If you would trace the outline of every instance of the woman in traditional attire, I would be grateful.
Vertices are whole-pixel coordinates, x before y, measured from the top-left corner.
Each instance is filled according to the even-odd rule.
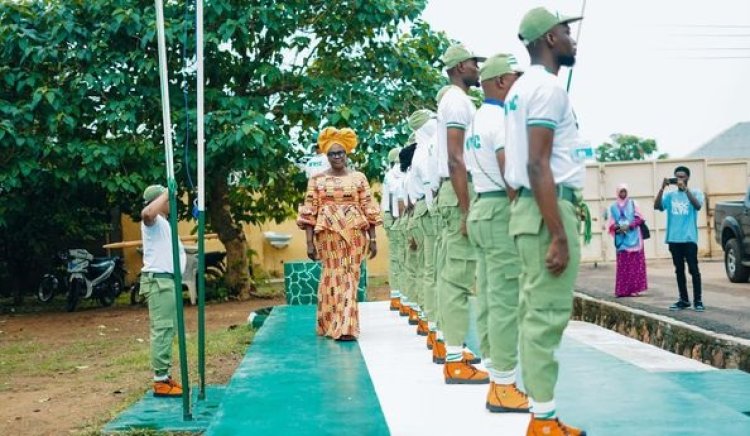
[[[369,259],[373,259],[377,252],[375,226],[382,223],[379,207],[372,197],[369,184],[364,174],[347,169],[347,157],[357,145],[357,137],[353,130],[328,127],[319,134],[318,142],[321,152],[327,156],[331,168],[309,179],[304,203],[299,209],[298,226],[306,231],[308,257],[313,260],[320,260],[322,265],[321,276],[318,291],[317,320],[317,334],[339,340],[356,340],[359,333],[358,307],[356,302],[358,284],[360,279],[360,265],[369,247]]]
[[[609,233],[613,236],[617,254],[615,297],[622,297],[637,296],[648,288],[644,246],[640,226],[644,221],[643,216],[635,201],[628,197],[628,185],[622,184],[617,187],[616,200],[609,208]]]

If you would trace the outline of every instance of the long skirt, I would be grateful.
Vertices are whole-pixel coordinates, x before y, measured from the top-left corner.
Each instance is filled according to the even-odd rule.
[[[634,296],[644,291],[648,288],[646,271],[645,254],[644,250],[638,251],[621,251],[617,253],[617,263],[616,280],[615,297],[623,297]]]
[[[317,334],[337,339],[344,335],[358,336],[359,332],[358,306],[356,301],[358,284],[360,279],[360,266],[364,255],[366,238],[363,230],[344,230],[349,238],[344,238],[341,233],[330,231],[321,231],[316,234],[317,252],[322,264],[321,277],[318,292],[317,317]]]

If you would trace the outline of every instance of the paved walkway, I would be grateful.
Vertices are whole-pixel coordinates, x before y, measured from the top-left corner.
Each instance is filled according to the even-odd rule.
[[[523,436],[529,416],[524,414],[492,414],[483,409],[487,386],[467,386],[445,385],[441,377],[441,367],[432,363],[422,337],[418,337],[404,319],[387,309],[387,302],[361,304],[362,335],[357,343],[339,343],[314,336],[314,306],[282,306],[274,309],[228,386],[223,401],[206,435],[256,434],[261,435],[383,435],[436,436],[454,434]],[[586,428],[591,435],[750,435],[750,420],[747,399],[750,395],[750,374],[729,370],[719,370],[639,342],[587,323],[573,322],[567,331],[558,354],[561,364],[561,377],[557,392],[559,411],[566,421]]]
[[[669,311],[668,307],[678,299],[674,268],[670,260],[649,261],[647,267],[648,273],[649,289],[644,296],[633,298],[614,298],[615,263],[593,265],[589,264],[582,265],[576,287],[577,291],[603,300],[614,301],[621,304],[674,318],[712,331],[750,339],[750,283],[731,283],[725,275],[723,261],[701,261],[700,266],[703,283],[703,300],[707,310],[701,314],[690,309],[676,312]],[[689,293],[692,301],[692,285],[688,274]]]

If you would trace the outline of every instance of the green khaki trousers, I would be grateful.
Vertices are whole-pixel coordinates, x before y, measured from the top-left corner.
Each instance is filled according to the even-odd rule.
[[[156,376],[168,376],[172,361],[172,347],[175,334],[176,314],[174,287],[174,281],[169,278],[158,278],[146,277],[142,275],[140,282],[140,294],[145,296],[148,302],[150,334],[151,360],[151,365]]]
[[[472,290],[475,282],[476,268],[476,253],[467,236],[463,235],[460,230],[462,217],[457,198],[450,180],[446,180],[441,185],[438,199],[438,203],[443,225],[442,229],[441,266],[438,273],[438,309],[440,313],[439,318],[447,346],[463,346],[469,327],[469,297],[473,294]],[[474,197],[473,187],[470,182],[469,186],[470,200]]]
[[[412,211],[407,217],[403,225],[403,231],[406,241],[406,252],[404,265],[405,269],[406,285],[406,292],[410,303],[415,304],[419,304],[419,296],[420,280],[418,280],[418,275],[421,259],[419,241],[415,224],[415,219]]]
[[[417,250],[413,260],[414,264],[415,278],[415,291],[416,301],[422,310],[424,310],[425,300],[425,280],[424,265],[427,254],[425,250],[425,235],[421,224],[423,216],[428,215],[428,210],[424,199],[416,201],[409,225],[409,229],[413,238],[416,242]]]
[[[394,219],[390,212],[384,211],[383,214],[383,225],[389,245],[389,277],[388,275],[390,290],[399,290],[397,279],[399,272],[400,264],[398,261],[397,253],[398,253],[397,241],[398,237],[391,228],[394,223]]]
[[[519,312],[519,345],[523,382],[529,396],[536,402],[547,402],[554,399],[554,390],[558,377],[559,365],[553,353],[559,346],[563,332],[570,318],[573,302],[573,288],[578,272],[581,255],[576,208],[570,201],[558,199],[557,203],[568,241],[569,262],[564,272],[555,278],[545,267],[545,258],[551,242],[551,237],[533,197],[520,197],[512,204],[509,228],[510,235],[514,237],[521,262]]]
[[[419,225],[423,238],[422,288],[423,308],[429,321],[436,322],[438,317],[437,304],[437,271],[436,267],[438,254],[438,212],[437,208],[428,209],[425,202],[424,204],[425,212],[419,217]],[[418,209],[414,212],[419,214],[419,203],[417,203]]]
[[[478,309],[477,326],[482,356],[491,358],[493,369],[500,371],[510,371],[517,367],[518,359],[518,320],[520,260],[513,239],[509,234],[510,202],[507,197],[483,197],[473,201],[467,221],[469,238],[477,253],[477,305]]]
[[[391,287],[400,291],[402,295],[405,295],[405,285],[406,283],[404,263],[405,259],[405,238],[401,229],[402,216],[394,219],[393,223],[391,226],[389,236],[393,241],[391,257],[396,265],[395,267],[391,265],[392,271],[394,271],[394,285]]]

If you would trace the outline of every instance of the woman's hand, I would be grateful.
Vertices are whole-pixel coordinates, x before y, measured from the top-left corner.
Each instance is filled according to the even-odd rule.
[[[629,225],[625,224],[623,224],[619,226],[619,231],[624,234],[628,232],[630,230]]]
[[[315,247],[313,242],[308,242],[307,245],[307,255],[310,260],[315,261],[317,260],[317,256]]]
[[[377,254],[377,245],[376,240],[370,240],[369,245],[369,259],[373,259]]]

